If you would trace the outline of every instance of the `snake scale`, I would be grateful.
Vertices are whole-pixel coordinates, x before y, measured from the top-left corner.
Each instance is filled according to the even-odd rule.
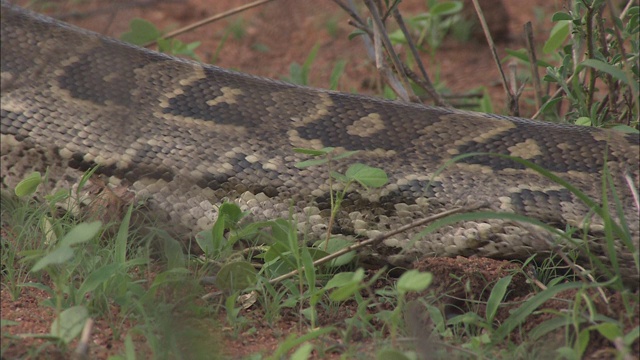
[[[292,151],[296,147],[317,149],[332,146],[341,151],[360,150],[348,163],[359,162],[385,170],[390,182],[380,189],[353,188],[345,198],[332,231],[356,238],[372,237],[446,209],[465,204],[482,204],[486,210],[526,215],[564,231],[573,226],[588,243],[588,249],[607,263],[610,256],[602,241],[603,224],[572,192],[508,158],[482,155],[463,158],[438,173],[438,169],[456,155],[474,152],[507,154],[531,161],[562,177],[595,200],[601,201],[603,168],[609,169],[632,240],[632,249],[619,241],[614,248],[626,278],[637,281],[638,215],[631,188],[638,189],[639,136],[635,134],[389,101],[375,98],[299,86],[222,69],[132,46],[2,2],[1,22],[1,122],[2,186],[9,189],[32,170],[49,170],[52,181],[77,180],[80,171],[96,165],[112,186],[125,184],[165,221],[191,234],[212,225],[221,201],[235,201],[255,219],[293,218],[301,231],[320,236],[327,231],[329,210],[328,168],[320,166],[299,169],[293,165],[306,157]],[[529,224],[502,219],[487,219],[450,224],[411,242],[417,230],[384,240],[363,255],[402,265],[423,256],[479,256],[504,259],[525,259],[533,254],[548,255],[557,241],[551,233]],[[349,164],[336,163],[337,171]]]

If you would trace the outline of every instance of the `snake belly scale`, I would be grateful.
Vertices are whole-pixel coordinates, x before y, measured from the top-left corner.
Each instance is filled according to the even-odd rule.
[[[512,155],[529,160],[557,174],[599,202],[604,167],[611,172],[635,249],[618,242],[615,250],[627,278],[637,279],[638,213],[630,187],[638,188],[639,136],[635,134],[404,103],[292,85],[177,58],[129,45],[2,2],[1,22],[1,121],[2,187],[10,188],[31,171],[49,169],[52,181],[63,181],[96,164],[113,185],[125,183],[165,220],[191,233],[211,226],[217,217],[216,208],[223,200],[235,201],[255,219],[293,216],[299,228],[319,235],[325,233],[330,206],[326,167],[297,168],[293,165],[304,158],[291,149],[332,147],[360,152],[351,160],[382,168],[391,181],[383,189],[352,189],[345,200],[333,231],[352,236],[371,237],[457,205],[484,203],[487,210],[527,215],[564,231],[571,226],[588,232],[589,250],[608,263],[609,256],[601,240],[602,221],[565,188],[505,157],[475,156],[462,159],[435,174],[440,167],[459,154],[478,152]],[[506,259],[524,259],[533,254],[548,254],[554,245],[553,235],[531,225],[502,220],[467,221],[448,226],[412,242],[413,233],[402,234],[376,245],[367,256],[404,264],[422,256],[482,256]]]

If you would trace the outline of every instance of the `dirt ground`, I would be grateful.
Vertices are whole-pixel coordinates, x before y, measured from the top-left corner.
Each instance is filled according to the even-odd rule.
[[[310,75],[310,84],[316,87],[328,87],[330,72],[338,60],[346,60],[347,64],[338,89],[366,93],[379,93],[370,85],[378,82],[375,66],[367,57],[359,39],[348,41],[348,35],[353,29],[347,22],[348,16],[331,1],[276,0],[257,8],[206,26],[180,37],[184,42],[203,41],[196,53],[207,62],[216,56],[216,65],[266,77],[279,78],[289,73],[290,63],[302,64],[315,44],[320,47]],[[165,29],[175,29],[246,3],[238,0],[190,0],[142,6],[149,1],[129,2],[104,1],[70,6],[66,1],[47,11],[75,24],[116,37],[126,31],[131,17],[142,17]],[[426,55],[422,58],[432,78],[438,77],[453,94],[464,94],[484,85],[491,95],[495,113],[504,113],[505,98],[498,72],[485,42],[475,36],[465,43],[448,36],[437,53],[435,60]],[[500,261],[458,258],[454,259],[426,259],[415,267],[434,273],[434,287],[428,291],[436,293],[446,290],[462,297],[470,291],[478,295],[477,300],[486,300],[485,288],[491,281],[510,274],[517,265]],[[496,1],[485,11],[494,23],[501,22],[497,44],[499,55],[505,56],[505,48],[517,49],[523,47],[522,27],[525,22],[532,21],[537,41],[541,44],[552,25],[550,15],[564,6],[564,0],[531,0],[527,1],[504,1],[504,10],[493,7]],[[20,323],[7,329],[11,334],[48,333],[53,317],[52,309],[38,305],[48,296],[43,291],[26,287],[18,301],[13,301],[4,286],[1,291],[2,318]],[[232,336],[222,334],[226,356],[238,360],[256,352],[270,354],[289,333],[297,331],[296,311],[273,326],[264,325],[254,331]],[[107,322],[97,318],[94,328],[91,349],[91,358],[104,359],[123,350],[122,336],[115,339]],[[610,302],[595,300],[600,313],[617,319],[625,309],[618,294],[606,293],[604,297]],[[40,339],[7,340],[3,331],[3,348],[7,341],[13,341],[1,359],[21,358],[27,347],[39,346]],[[532,297],[532,286],[521,276],[515,276],[508,301],[516,301]],[[600,337],[589,342],[588,358],[597,359],[610,357],[609,351],[614,345]],[[400,8],[404,16],[425,12],[425,0],[404,0]],[[525,328],[530,329],[548,318],[548,314],[540,314],[527,321]],[[347,304],[342,313],[324,317],[326,323],[337,322],[341,315],[356,311]],[[251,319],[260,319],[260,309],[245,310],[245,316]],[[340,352],[336,349],[317,356],[323,358],[340,358]],[[545,304],[546,308],[564,309],[565,304],[559,300]],[[627,331],[640,325],[637,307],[633,321],[627,324]],[[327,339],[326,348],[341,349],[338,339]],[[64,358],[68,355],[45,351],[42,358]],[[523,116],[531,115],[533,108],[524,104]],[[640,354],[640,346],[637,340],[633,351]],[[560,295],[570,299],[576,295],[569,293]],[[459,305],[451,302],[441,305],[455,307]],[[453,277],[460,277],[462,281],[451,282]],[[498,317],[508,315],[506,308]],[[365,350],[369,344],[365,341],[361,345]],[[594,292],[593,299],[601,299]],[[468,287],[461,286],[467,281]]]

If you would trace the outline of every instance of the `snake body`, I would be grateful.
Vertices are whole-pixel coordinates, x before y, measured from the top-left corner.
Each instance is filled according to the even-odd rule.
[[[353,237],[372,237],[453,206],[482,203],[487,210],[525,215],[563,231],[573,226],[588,242],[588,249],[607,263],[611,256],[602,241],[602,221],[569,190],[510,159],[486,155],[466,157],[437,171],[455,156],[468,153],[498,153],[522,158],[541,166],[571,183],[597,202],[602,201],[602,175],[606,164],[623,211],[614,219],[624,218],[633,243],[616,243],[614,251],[627,277],[637,280],[638,214],[631,190],[638,187],[639,137],[635,134],[397,102],[287,84],[174,57],[129,45],[2,2],[1,20],[1,87],[2,187],[12,187],[30,171],[48,168],[53,181],[64,180],[76,171],[99,165],[99,171],[113,184],[126,184],[166,220],[192,232],[210,227],[217,217],[217,206],[224,200],[235,201],[255,219],[294,218],[299,229],[316,234],[325,234],[330,210],[328,168],[320,166],[299,169],[293,165],[306,158],[292,151],[296,147],[318,149],[331,146],[341,151],[360,151],[346,162],[336,162],[335,169],[343,171],[348,163],[359,162],[385,170],[390,182],[380,189],[353,188],[347,194],[332,230]],[[474,255],[507,259],[526,259],[532,254],[548,254],[556,244],[556,238],[540,227],[500,218],[449,224],[412,242],[415,231],[389,238],[374,247],[369,255],[395,263],[407,262],[425,255],[443,256]]]

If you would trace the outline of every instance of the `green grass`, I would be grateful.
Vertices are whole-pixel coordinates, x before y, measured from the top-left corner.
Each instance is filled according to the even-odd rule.
[[[435,291],[431,273],[410,271],[395,278],[385,268],[368,272],[354,262],[354,253],[348,253],[321,265],[317,261],[345,247],[349,243],[329,236],[309,246],[291,219],[276,219],[255,223],[243,222],[244,215],[234,203],[220,204],[218,219],[211,230],[200,233],[196,243],[204,256],[182,255],[182,245],[157,226],[131,227],[132,207],[125,209],[121,218],[109,224],[58,211],[57,203],[70,201],[75,194],[70,190],[53,194],[39,193],[40,202],[30,199],[41,179],[31,176],[16,190],[20,197],[2,193],[2,286],[17,300],[26,286],[39,288],[51,296],[40,305],[56,310],[49,334],[21,334],[44,338],[45,344],[30,351],[33,357],[51,347],[69,352],[88,318],[107,321],[115,337],[121,339],[124,349],[111,359],[160,358],[211,358],[220,353],[219,337],[237,338],[259,331],[259,325],[242,306],[257,308],[266,324],[275,329],[284,317],[294,315],[298,320],[296,326],[283,335],[273,354],[255,354],[252,359],[305,358],[314,350],[320,354],[328,350],[327,339],[338,339],[343,346],[335,350],[347,358],[415,359],[423,350],[407,339],[417,336],[435,358],[547,358],[580,359],[596,335],[616,344],[609,352],[620,359],[637,347],[640,328],[632,322],[638,319],[638,298],[622,284],[620,269],[613,254],[611,267],[587,252],[595,273],[607,275],[600,281],[584,280],[568,271],[565,259],[555,256],[541,263],[525,262],[520,269],[486,281],[479,294],[466,276],[452,282],[464,290],[464,295]],[[612,126],[638,113],[636,92],[630,80],[638,78],[637,62],[639,45],[631,37],[638,34],[638,10],[617,28],[630,49],[625,60],[617,53],[605,58],[593,51],[575,65],[569,54],[582,42],[568,35],[551,35],[545,46],[546,79],[565,90],[569,120],[590,119],[587,125]],[[633,243],[622,214],[614,214],[621,206],[605,167],[600,204],[549,172],[526,161],[511,158],[563,186],[592,207],[605,225],[604,240],[610,250],[621,243],[632,248]],[[319,150],[296,149],[314,158],[297,166],[327,166],[327,182],[344,182],[345,190],[331,194],[332,212],[329,228],[349,187],[356,183],[368,187],[382,187],[387,174],[359,163],[342,174],[331,172],[333,162],[346,160],[351,154],[335,154],[331,148]],[[461,221],[479,221],[496,218],[535,224],[555,233],[565,243],[581,245],[576,231],[560,232],[534,220],[515,215],[479,212],[452,215],[427,226],[424,232]],[[303,66],[292,64],[288,80],[300,84],[308,84],[308,76],[319,47],[313,48]],[[438,30],[435,35],[442,36],[442,18],[418,16],[414,28]],[[601,297],[618,297],[627,311],[614,314],[600,310]],[[579,23],[598,16],[576,2],[570,19]],[[598,92],[616,96],[617,103],[626,105],[627,113],[602,106],[605,99],[592,95]],[[524,276],[531,285],[526,297],[512,299],[513,284]],[[225,36],[243,37],[244,22],[232,23]],[[207,293],[199,280],[215,275],[215,293]],[[332,86],[337,85],[345,65],[338,63],[331,78]],[[411,326],[419,316],[426,316],[428,322],[416,332]],[[558,118],[557,108],[547,104],[544,113],[550,118]],[[544,314],[549,318],[528,329],[527,322]],[[3,319],[3,338],[15,324]],[[138,22],[137,26],[157,37],[158,31]],[[545,342],[556,333],[563,335],[556,344]],[[574,73],[584,77],[584,84],[569,79]],[[178,44],[178,51],[192,52],[195,48]],[[606,80],[611,86],[595,90],[600,81]],[[522,52],[515,51],[511,54],[526,62]],[[434,57],[440,38],[433,39]],[[562,303],[562,308],[550,305],[549,300]],[[592,42],[586,31],[577,34]],[[567,14],[553,17],[561,22]],[[10,336],[9,343],[21,341]],[[600,79],[593,84],[588,76]],[[335,26],[327,22],[327,32]],[[636,272],[639,266],[636,248]],[[367,343],[366,353],[360,346]]]

